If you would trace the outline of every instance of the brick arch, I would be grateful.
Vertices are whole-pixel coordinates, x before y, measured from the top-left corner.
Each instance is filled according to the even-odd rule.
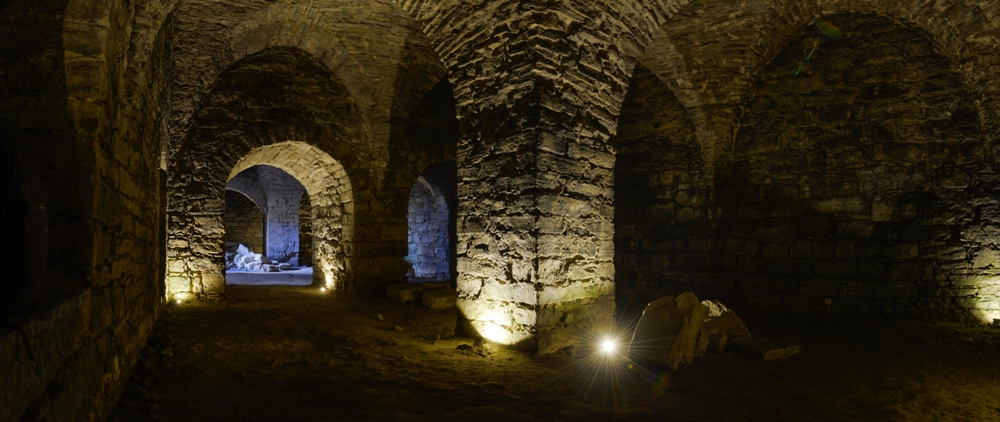
[[[354,193],[349,176],[341,163],[319,148],[302,142],[284,142],[256,148],[239,160],[229,173],[228,180],[232,180],[243,171],[256,165],[266,165],[280,169],[292,176],[304,186],[311,200],[313,240],[314,284],[322,285],[332,290],[349,290],[353,284],[350,260],[354,231]]]

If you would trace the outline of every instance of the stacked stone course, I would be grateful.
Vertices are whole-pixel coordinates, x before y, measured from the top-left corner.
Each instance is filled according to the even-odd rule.
[[[840,312],[979,322],[1000,317],[997,180],[1000,3],[977,0],[660,1],[366,0],[148,0],[11,0],[0,4],[0,107],[43,153],[44,177],[51,191],[51,293],[34,313],[17,318],[37,344],[38,366],[25,360],[13,332],[0,335],[1,381],[0,420],[47,417],[54,420],[103,419],[113,407],[166,295],[221,293],[226,183],[238,166],[275,165],[295,176],[308,193],[310,230],[300,229],[301,252],[312,248],[319,281],[364,293],[404,279],[409,191],[423,170],[433,164],[455,159],[458,177],[456,245],[459,305],[471,331],[545,353],[580,344],[589,334],[657,295],[693,291],[703,297],[730,296],[732,305],[826,311],[825,298]],[[790,77],[812,45],[804,33],[817,17],[835,21],[849,36],[822,46],[804,76]],[[167,173],[167,233],[158,233],[159,168]],[[167,263],[157,259],[165,243]]]

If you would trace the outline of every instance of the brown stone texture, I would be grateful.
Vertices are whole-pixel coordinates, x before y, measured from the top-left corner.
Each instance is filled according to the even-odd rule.
[[[304,204],[286,223],[298,227],[299,252],[313,264],[316,284],[364,295],[406,280],[410,193],[425,169],[455,162],[454,259],[447,272],[456,282],[461,324],[490,340],[549,353],[586,342],[594,330],[637,315],[649,300],[686,291],[730,305],[983,323],[1000,317],[1000,218],[996,166],[1000,121],[999,2],[979,0],[620,0],[245,0],[8,0],[0,3],[0,108],[33,141],[50,192],[49,291],[33,311],[11,318],[26,329],[40,359],[27,361],[12,330],[0,331],[0,403],[0,419],[102,420],[113,406],[165,299],[224,295],[226,187],[242,170],[261,165],[281,169],[301,184],[305,194],[284,202]],[[818,40],[813,24],[821,18],[840,28],[843,38],[822,41],[799,75],[794,74]]]
[[[686,292],[678,296],[665,296],[648,304],[635,327],[627,352],[628,359],[642,363],[665,366],[675,371],[682,362],[690,364],[695,356],[700,355],[703,350],[699,346],[699,335],[708,316],[709,308],[702,304],[694,294]]]
[[[408,259],[414,271],[412,277],[419,280],[454,281],[455,261],[455,244],[456,240],[455,217],[457,209],[456,168],[452,161],[427,167],[417,180],[410,192],[407,217],[408,223]]]
[[[312,208],[309,200],[308,193],[304,193],[300,202],[299,209],[299,248],[298,261],[301,266],[312,266],[312,244],[313,238],[311,217],[312,219]]]

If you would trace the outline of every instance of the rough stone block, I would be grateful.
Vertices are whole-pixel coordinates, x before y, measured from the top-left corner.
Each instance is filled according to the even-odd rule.
[[[421,301],[424,293],[433,290],[450,288],[450,284],[446,282],[424,282],[420,283],[406,283],[387,286],[387,294],[390,299],[402,303],[417,302]]]
[[[719,301],[707,300],[701,302],[708,310],[708,315],[700,331],[695,353],[698,357],[709,351],[721,354],[726,346],[728,338],[749,337],[751,333],[739,317]]]
[[[424,306],[433,310],[441,310],[453,308],[456,306],[457,294],[456,290],[448,288],[428,291],[423,294],[422,299]]]
[[[749,357],[760,359],[766,361],[786,358],[799,353],[801,349],[801,345],[788,341],[755,337],[741,337],[729,339],[727,347],[737,351]]]
[[[655,364],[665,364],[672,370],[676,370],[681,361],[691,362],[695,355],[698,334],[708,316],[708,308],[701,303],[693,293],[684,293],[676,297],[669,296],[658,299],[647,306],[636,327],[628,352],[628,358],[641,362]]]

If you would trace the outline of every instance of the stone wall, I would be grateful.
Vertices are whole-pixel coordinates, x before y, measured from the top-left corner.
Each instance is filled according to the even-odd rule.
[[[619,126],[617,180],[632,185],[616,190],[616,259],[619,302],[634,309],[654,296],[692,290],[703,296],[719,297],[744,306],[810,311],[899,315],[918,319],[989,322],[1000,310],[1000,295],[992,245],[996,185],[990,138],[983,128],[990,123],[954,65],[922,32],[885,17],[844,13],[823,18],[840,29],[843,37],[824,37],[809,24],[749,82],[750,94],[742,97],[739,89],[719,94],[712,102],[743,101],[741,117],[730,133],[710,127],[725,120],[726,112],[697,104],[705,95],[684,89],[684,79],[711,76],[682,68],[645,78],[642,67],[635,72]],[[659,67],[673,53],[659,45],[654,51],[665,56],[643,59]],[[715,149],[708,141],[734,136],[731,149]],[[691,20],[683,17],[673,32],[682,30]],[[813,55],[796,76],[809,52]]]
[[[299,210],[299,250],[298,259],[299,265],[306,266],[311,266],[313,262],[312,253],[313,234],[312,229],[312,208],[308,193],[303,193],[300,203]]]
[[[615,238],[616,300],[619,320],[635,322],[647,303],[660,297],[692,290],[696,287],[704,295],[705,281],[718,280],[717,269],[713,264],[715,232],[712,220],[712,179],[706,175],[701,149],[688,113],[665,83],[640,64],[636,65],[622,109],[618,134],[611,140],[617,151],[615,173]]]
[[[0,110],[10,114],[15,125],[26,132],[42,160],[43,177],[50,192],[49,283],[40,302],[26,312],[6,318],[26,330],[36,361],[28,360],[21,338],[12,330],[0,328],[0,420],[103,420],[114,407],[155,319],[160,296],[157,279],[158,152],[163,128],[158,118],[163,102],[168,52],[164,43],[170,28],[163,26],[162,2],[91,1],[85,8],[76,1],[14,1],[0,3]]]
[[[264,214],[256,204],[244,195],[236,191],[227,189],[225,193],[226,209],[224,218],[225,222],[225,241],[242,244],[254,251],[264,251]]]
[[[258,165],[275,167],[292,175],[307,188],[313,203],[313,212],[333,225],[323,230],[323,236],[336,242],[321,242],[327,253],[314,248],[314,253],[329,259],[330,266],[313,273],[317,280],[346,289],[353,283],[347,256],[364,259],[379,256],[378,236],[357,236],[365,242],[353,243],[355,226],[362,232],[379,229],[378,201],[373,197],[372,163],[359,160],[354,154],[363,154],[367,143],[358,110],[346,89],[325,67],[301,51],[290,49],[273,49],[247,59],[224,75],[196,117],[195,124],[181,148],[175,150],[171,158],[169,189],[170,237],[178,242],[169,252],[168,287],[172,294],[220,294],[223,288],[221,252],[222,196],[226,182],[243,170]],[[363,274],[377,274],[384,266],[358,265]],[[313,231],[318,235],[320,230],[314,217]],[[377,277],[361,279],[366,282],[377,282]],[[300,196],[293,199],[297,206]]]
[[[920,33],[883,18],[848,14],[827,17],[828,22],[841,29],[844,38],[815,43],[822,35],[808,31],[796,38],[763,70],[740,123],[731,168],[721,176],[717,199],[721,207],[720,243],[724,269],[737,272],[736,287],[749,302],[761,306],[824,311],[826,298],[841,312],[917,316],[932,319],[964,319],[958,283],[967,274],[990,271],[996,265],[991,228],[998,223],[990,212],[998,203],[993,165],[987,158],[977,109],[948,60]],[[794,71],[813,48],[815,52],[798,76]]]
[[[453,272],[455,265],[455,213],[457,205],[457,191],[456,170],[454,163],[448,163],[428,167],[410,191],[408,219],[408,238],[409,252],[407,259],[413,267],[415,279],[423,280],[450,281],[454,279]]]

